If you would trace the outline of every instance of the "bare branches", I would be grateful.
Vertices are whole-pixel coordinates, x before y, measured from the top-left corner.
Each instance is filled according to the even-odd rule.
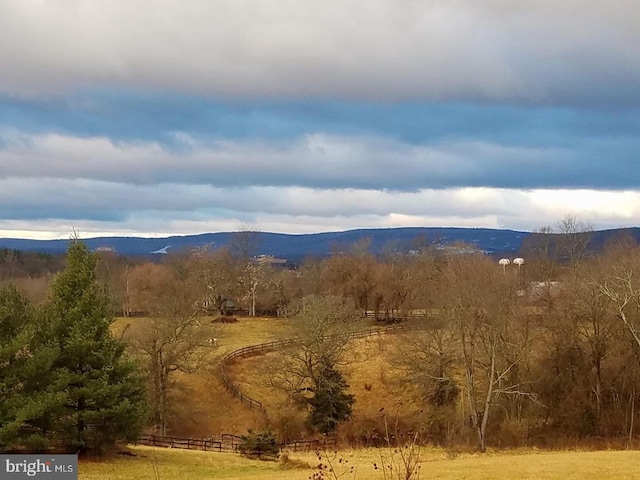
[[[603,283],[599,285],[599,291],[613,303],[617,313],[617,317],[621,320],[626,328],[632,335],[638,347],[640,347],[640,323],[638,319],[630,318],[627,314],[628,309],[632,304],[637,308],[640,301],[640,285],[636,284],[634,276],[634,271],[631,269],[623,269],[619,267],[613,267],[614,273],[607,278]]]
[[[138,291],[142,293],[139,300],[151,317],[134,322],[127,335],[127,340],[135,354],[142,358],[149,377],[152,411],[157,426],[163,434],[167,431],[168,393],[172,385],[173,373],[178,371],[192,373],[201,368],[207,354],[211,349],[210,338],[219,336],[217,329],[209,322],[204,323],[199,320],[201,292],[196,286],[196,272],[187,268],[186,258],[175,258],[167,265],[158,265],[146,266],[132,275],[132,281],[136,282]]]

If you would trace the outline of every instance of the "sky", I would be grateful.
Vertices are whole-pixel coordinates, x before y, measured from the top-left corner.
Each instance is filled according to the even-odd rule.
[[[481,227],[532,230],[554,224],[569,214],[597,229],[640,225],[640,3],[636,0],[321,0],[1,0],[0,15],[0,238],[67,238],[74,229],[83,237],[107,235],[165,236],[255,228],[265,232],[306,233],[369,227],[435,226]]]

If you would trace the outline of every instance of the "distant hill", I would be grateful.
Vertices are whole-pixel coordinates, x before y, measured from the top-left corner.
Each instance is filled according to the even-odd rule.
[[[444,246],[459,242],[470,243],[492,255],[512,255],[519,252],[524,240],[534,234],[522,231],[476,228],[408,227],[410,228],[366,229],[298,235],[263,232],[257,232],[257,254],[265,254],[297,261],[308,256],[325,256],[337,251],[344,251],[359,240],[368,239],[370,243],[370,249],[375,253],[381,252],[386,245],[393,245],[406,251],[416,247],[422,242]],[[141,256],[160,254],[183,249],[207,245],[217,248],[229,245],[233,241],[235,234],[230,232],[222,232],[196,235],[176,236],[161,238],[117,237],[105,237],[86,239],[85,243],[93,250],[112,250],[122,255]],[[0,248],[6,248],[55,254],[65,252],[69,240],[34,240],[1,238]],[[610,239],[625,233],[640,241],[640,228],[593,231],[591,244],[596,248],[600,248]]]

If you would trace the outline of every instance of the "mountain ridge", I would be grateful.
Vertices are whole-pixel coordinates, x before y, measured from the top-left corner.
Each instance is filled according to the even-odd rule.
[[[289,234],[269,232],[256,232],[257,238],[253,239],[257,245],[255,253],[285,258],[301,258],[307,256],[324,256],[343,249],[363,239],[369,239],[371,251],[380,253],[384,247],[392,242],[406,248],[425,242],[444,246],[459,242],[471,244],[490,254],[515,254],[520,250],[523,240],[537,233],[517,230],[503,229],[452,227],[398,227],[396,228],[374,228],[356,229],[334,232],[323,232],[304,234]],[[231,245],[239,232],[217,232],[191,235],[177,235],[159,238],[110,236],[83,239],[90,249],[112,250],[122,255],[150,255],[155,252],[161,253],[208,245],[217,248]],[[0,248],[5,248],[55,254],[66,252],[68,239],[45,240],[0,238]],[[617,235],[627,234],[639,241],[640,229],[636,227],[592,231],[592,243],[598,248]]]

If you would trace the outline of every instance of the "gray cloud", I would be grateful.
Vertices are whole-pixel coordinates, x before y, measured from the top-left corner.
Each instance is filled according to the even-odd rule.
[[[468,217],[487,214],[488,205],[478,204],[478,197],[491,204],[492,212],[506,215],[518,202],[516,193],[510,195],[509,206],[500,193],[481,189],[473,194],[455,190],[425,190],[409,193],[346,189],[313,189],[293,187],[266,187],[228,188],[173,184],[137,186],[99,181],[40,178],[42,179],[8,179],[0,182],[0,218],[11,219],[29,218],[34,219],[60,218],[75,219],[90,219],[102,221],[122,220],[145,212],[151,216],[165,214],[170,217],[200,219],[215,216],[225,216],[225,212],[235,212],[240,215],[261,214],[318,217],[329,217],[367,215],[382,216],[392,213],[407,215],[435,214]]]
[[[637,105],[640,73],[639,30],[640,5],[637,1],[551,0],[452,0],[447,2],[407,0],[369,0],[312,2],[308,0],[191,0],[153,0],[94,2],[7,0],[0,4],[0,57],[3,67],[0,91],[10,95],[54,94],[79,88],[105,86],[190,92],[219,96],[334,97],[368,99],[475,99],[545,103],[601,104],[612,103]]]
[[[252,224],[265,231],[301,232],[345,228],[426,225],[474,226],[531,229],[554,223],[568,212],[597,227],[629,225],[640,219],[640,194],[633,192],[602,192],[587,190],[566,190],[562,191],[471,188],[437,190],[425,189],[414,192],[400,192],[348,189],[313,189],[293,187],[252,187],[246,188],[199,186],[179,184],[133,185],[87,180],[43,179],[9,179],[0,181],[0,231],[17,230],[26,225],[34,231],[44,227],[63,236],[68,234],[69,225],[81,230],[98,232],[185,233],[235,229],[242,223]]]
[[[106,138],[85,138],[48,134],[31,136],[15,134],[0,135],[5,146],[0,151],[0,178],[43,178],[83,179],[142,185],[165,183],[224,186],[296,186],[327,189],[338,188],[411,190],[471,186],[488,186],[502,188],[540,188],[563,187],[617,189],[638,187],[636,152],[640,150],[638,139],[604,139],[584,140],[583,145],[551,148],[504,145],[475,140],[442,140],[426,145],[407,144],[393,139],[312,134],[289,141],[264,141],[246,142],[228,141],[195,142],[185,135],[183,148],[176,149],[153,142],[115,142]],[[603,161],[603,154],[616,159],[616,167]]]
[[[438,225],[537,228],[570,213],[598,227],[630,225],[640,221],[638,112],[640,84],[640,4],[636,1],[552,0],[368,0],[311,2],[307,0],[116,0],[97,2],[6,0],[0,4],[0,233],[43,230],[67,236],[71,227],[92,232],[183,233],[233,229],[245,222],[266,230],[297,232],[381,226]],[[552,108],[529,108],[534,103]]]

